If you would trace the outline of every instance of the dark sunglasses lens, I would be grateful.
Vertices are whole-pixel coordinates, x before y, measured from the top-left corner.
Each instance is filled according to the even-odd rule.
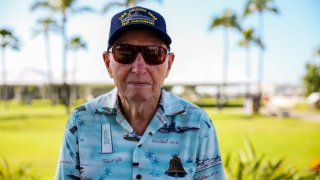
[[[132,63],[135,59],[136,51],[134,47],[133,46],[119,45],[118,45],[113,48],[113,55],[115,56],[115,60],[120,63],[124,64],[128,64]]]
[[[150,47],[145,47],[143,50],[143,55],[145,60],[147,64],[153,65],[157,65],[161,64],[165,61],[167,53],[167,50],[165,48],[156,46],[148,46]]]

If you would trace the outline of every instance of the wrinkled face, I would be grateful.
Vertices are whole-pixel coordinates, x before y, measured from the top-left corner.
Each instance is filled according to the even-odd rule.
[[[167,54],[167,57],[164,63],[159,65],[149,65],[144,61],[143,56],[139,52],[135,60],[132,64],[121,64],[115,61],[112,53],[104,52],[103,56],[105,64],[107,68],[110,77],[114,79],[115,86],[117,87],[120,98],[123,99],[123,98],[129,102],[143,102],[148,101],[152,99],[158,100],[160,96],[161,92],[161,87],[163,83],[165,78],[167,77],[174,59],[174,54],[172,53]],[[115,40],[114,44],[126,44],[144,46],[152,45],[156,45],[161,46],[167,48],[163,41],[157,36],[153,32],[146,30],[134,29],[128,31],[123,34],[117,39]]]

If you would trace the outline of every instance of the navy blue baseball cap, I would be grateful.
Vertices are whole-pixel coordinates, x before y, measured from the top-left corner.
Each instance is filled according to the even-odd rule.
[[[120,12],[114,15],[111,20],[110,32],[109,33],[108,46],[110,47],[114,41],[116,39],[123,33],[128,30],[133,29],[148,29],[156,33],[163,40],[165,44],[169,46],[172,42],[170,37],[167,33],[166,28],[166,23],[164,18],[158,13],[152,10],[142,7],[137,6],[137,7],[130,8]]]

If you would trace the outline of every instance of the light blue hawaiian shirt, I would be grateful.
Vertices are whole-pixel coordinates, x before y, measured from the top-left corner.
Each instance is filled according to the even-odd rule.
[[[77,108],[72,114],[67,124],[56,174],[56,179],[69,179],[98,180],[107,179],[116,180],[143,179],[147,180],[184,179],[194,179],[198,180],[211,179],[225,179],[215,128],[207,114],[198,107],[164,90],[161,93],[161,99],[156,112],[142,137],[137,136],[132,128],[121,112],[118,105],[117,94],[117,90],[115,89],[110,92],[94,99]]]

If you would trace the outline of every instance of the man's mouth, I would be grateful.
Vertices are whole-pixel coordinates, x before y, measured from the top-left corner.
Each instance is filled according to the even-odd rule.
[[[131,81],[127,83],[130,85],[139,86],[143,86],[150,85],[150,83],[141,81]]]

